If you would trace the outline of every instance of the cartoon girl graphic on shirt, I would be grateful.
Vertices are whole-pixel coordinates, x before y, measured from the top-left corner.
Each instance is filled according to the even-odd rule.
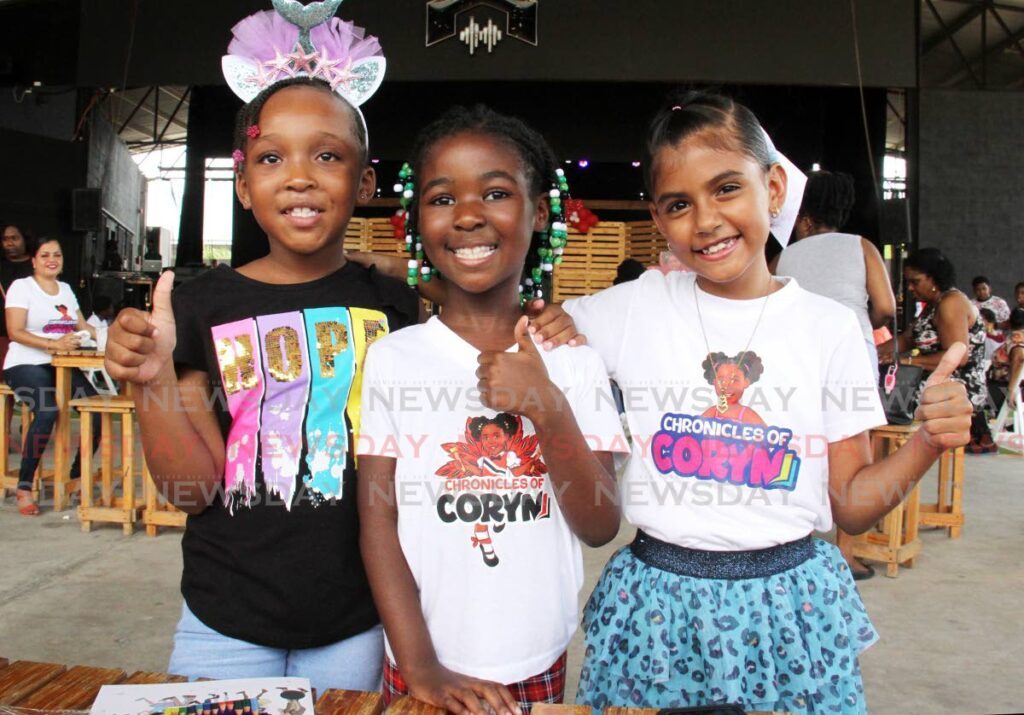
[[[521,419],[508,413],[500,413],[493,418],[479,417],[471,419],[468,428],[471,435],[481,446],[483,453],[477,460],[477,465],[487,474],[510,477],[523,475],[528,470],[528,466],[524,466],[518,454],[510,448],[510,443],[518,428],[521,432]]]
[[[702,363],[705,378],[714,388],[717,400],[715,404],[703,413],[702,417],[729,420],[742,423],[765,425],[764,420],[751,408],[739,403],[745,390],[760,378],[764,369],[761,358],[751,351],[745,351],[735,356],[731,357],[721,352],[709,353]]]
[[[58,334],[62,335],[74,332],[77,322],[77,318],[71,314],[69,308],[65,305],[59,304],[54,307],[60,314],[59,318],[48,321],[43,328],[44,334]]]
[[[511,478],[525,476],[540,476],[546,473],[547,469],[540,457],[538,438],[534,435],[524,436],[521,417],[507,413],[499,413],[492,418],[481,416],[467,419],[465,430],[466,442],[444,443],[441,447],[452,459],[436,471],[436,475],[449,479],[494,476]],[[472,547],[480,549],[484,563],[491,568],[498,565],[499,559],[494,550],[489,529],[486,524],[476,522],[471,540]],[[494,531],[499,534],[506,525],[502,523],[495,525]]]

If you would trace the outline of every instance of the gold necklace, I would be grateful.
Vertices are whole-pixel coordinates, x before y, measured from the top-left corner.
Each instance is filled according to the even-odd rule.
[[[698,296],[697,282],[695,277],[693,285],[694,300],[697,312],[699,324],[706,348],[708,357],[712,364],[713,371],[715,375],[715,389],[717,396],[716,410],[721,414],[725,414],[728,410],[728,400],[724,388],[720,385],[717,371],[719,366],[714,362],[703,323]],[[769,281],[766,293],[757,320],[744,349],[737,357],[736,364],[742,369],[743,359],[747,353],[763,317],[768,300],[772,292],[771,290],[772,276],[769,274]]]

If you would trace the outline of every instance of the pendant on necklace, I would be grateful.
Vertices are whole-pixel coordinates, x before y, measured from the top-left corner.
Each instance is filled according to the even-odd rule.
[[[722,414],[726,413],[728,411],[729,407],[728,401],[725,392],[718,392],[718,402],[716,407],[718,412]]]

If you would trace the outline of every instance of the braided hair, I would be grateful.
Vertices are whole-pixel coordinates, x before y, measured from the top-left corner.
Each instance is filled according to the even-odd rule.
[[[855,192],[853,179],[849,174],[841,172],[817,171],[809,173],[798,216],[808,218],[819,227],[830,229],[840,229],[844,225],[855,202]]]
[[[304,76],[297,76],[277,82],[267,87],[239,110],[236,116],[233,138],[233,149],[244,156],[249,139],[249,131],[252,126],[258,126],[260,115],[267,101],[278,92],[289,87],[308,87],[325,92],[338,99],[346,108],[350,117],[353,132],[360,152],[360,166],[366,166],[369,161],[366,130],[356,108],[338,94],[332,91],[329,84],[325,81]]]
[[[411,161],[401,172],[403,203],[406,210],[406,239],[411,256],[408,283],[415,284],[421,274],[424,280],[429,280],[432,270],[427,264],[418,238],[416,186],[412,179],[420,174],[423,166],[432,149],[442,140],[463,133],[484,135],[504,144],[519,156],[533,201],[547,191],[550,197],[551,209],[548,230],[534,232],[523,271],[521,288],[524,301],[551,295],[551,277],[554,265],[560,263],[562,252],[568,235],[562,212],[562,204],[568,193],[563,171],[559,167],[553,151],[543,136],[519,118],[501,114],[482,104],[469,108],[457,105],[421,130],[414,144]]]

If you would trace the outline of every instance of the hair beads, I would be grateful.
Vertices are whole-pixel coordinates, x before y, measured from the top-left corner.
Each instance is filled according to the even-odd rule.
[[[565,246],[568,240],[568,228],[565,221],[563,203],[568,197],[568,186],[563,169],[559,168],[555,172],[555,176],[549,194],[550,211],[548,228],[535,236],[535,243],[540,243],[535,248],[531,245],[531,254],[535,254],[535,263],[531,266],[528,260],[526,273],[520,287],[521,293],[521,300],[525,302],[544,298],[545,285],[550,290],[551,276],[555,265],[561,264]]]
[[[435,270],[427,264],[427,260],[423,251],[421,239],[416,233],[415,222],[411,219],[415,188],[413,180],[414,172],[408,163],[404,163],[399,173],[399,182],[395,184],[394,189],[400,196],[400,204],[404,213],[405,237],[406,250],[410,256],[407,271],[407,283],[411,286],[416,286],[421,278],[425,282],[429,282],[433,276]]]

